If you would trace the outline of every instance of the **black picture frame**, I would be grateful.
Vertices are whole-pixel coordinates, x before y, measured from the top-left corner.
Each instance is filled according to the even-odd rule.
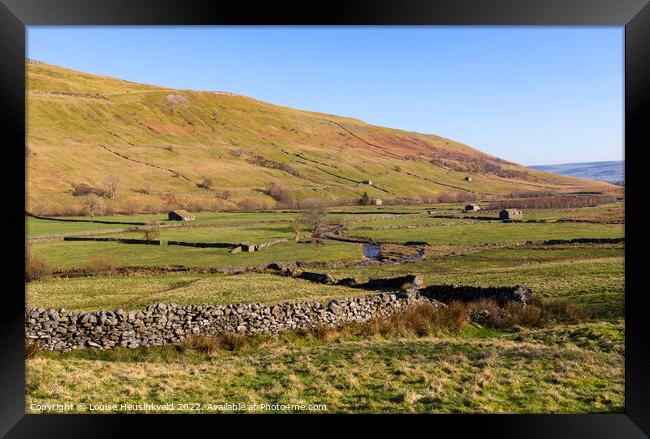
[[[25,415],[24,314],[24,284],[20,276],[24,261],[24,187],[25,176],[22,146],[25,142],[25,27],[31,25],[225,25],[240,24],[263,25],[552,25],[575,26],[602,25],[625,26],[625,113],[626,195],[625,306],[626,318],[625,414],[553,415],[438,415],[408,416],[409,430],[416,427],[431,431],[452,431],[455,435],[476,434],[501,437],[570,437],[600,438],[647,437],[650,433],[650,345],[648,338],[650,323],[644,303],[646,272],[644,250],[648,245],[649,212],[644,203],[644,148],[650,147],[647,111],[650,103],[650,7],[647,0],[495,0],[393,1],[363,0],[292,4],[275,2],[258,3],[199,0],[174,1],[118,0],[0,0],[0,125],[4,147],[2,151],[5,175],[10,174],[12,182],[7,181],[3,201],[12,205],[0,217],[4,231],[12,231],[3,235],[5,279],[3,317],[0,321],[0,434],[9,437],[123,437],[138,423],[146,423],[150,434],[192,422],[192,430],[204,427],[210,431],[226,433],[224,423],[237,424],[242,431],[257,424],[270,429],[276,424],[296,425],[297,419],[315,426],[317,422],[326,422],[323,433],[338,434],[338,420],[300,416],[289,419],[269,414],[260,422],[243,422],[235,416],[222,416],[217,422],[209,415],[195,416],[189,421],[186,415]],[[353,420],[362,421],[366,424],[403,426],[404,418],[395,422],[388,417],[354,416]]]

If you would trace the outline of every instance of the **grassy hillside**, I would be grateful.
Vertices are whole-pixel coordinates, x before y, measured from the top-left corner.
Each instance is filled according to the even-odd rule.
[[[196,210],[275,207],[278,202],[264,192],[270,183],[282,184],[288,191],[289,197],[297,200],[317,196],[340,203],[355,200],[365,191],[372,197],[399,202],[409,198],[434,198],[444,194],[460,197],[496,196],[517,191],[552,190],[568,192],[589,190],[606,192],[620,190],[611,185],[534,170],[487,155],[468,146],[445,138],[369,125],[358,120],[276,106],[247,97],[218,92],[202,92],[164,88],[79,72],[30,60],[27,64],[27,208],[41,214],[83,214],[81,198],[72,194],[75,185],[101,190],[108,176],[118,176],[119,184],[116,196],[105,201],[105,213],[149,212],[181,207]],[[368,178],[374,185],[363,184]]]

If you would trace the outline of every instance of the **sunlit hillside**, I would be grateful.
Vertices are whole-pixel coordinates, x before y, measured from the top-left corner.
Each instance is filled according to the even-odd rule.
[[[181,206],[195,210],[233,209],[238,207],[273,208],[283,201],[275,194],[269,195],[269,184],[279,185],[283,197],[298,200],[318,196],[340,203],[353,202],[364,193],[387,202],[402,202],[415,199],[427,201],[443,195],[459,200],[480,197],[494,197],[520,191],[620,191],[612,185],[534,170],[485,154],[466,145],[442,137],[369,125],[359,120],[277,106],[247,97],[221,92],[176,90],[79,72],[30,60],[27,64],[27,208],[36,212],[47,214],[73,214],[82,211],[81,195],[102,189],[111,178],[118,181],[116,195],[106,199],[106,210],[116,212],[142,212]]]

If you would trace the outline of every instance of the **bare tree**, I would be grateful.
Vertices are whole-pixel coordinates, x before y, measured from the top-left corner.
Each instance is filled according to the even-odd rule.
[[[293,235],[294,241],[299,241],[300,236],[300,232],[302,228],[302,226],[299,220],[300,219],[296,219],[290,223],[290,230],[292,231]]]
[[[316,198],[309,198],[311,199],[306,199],[301,202],[301,206],[304,210],[298,219],[299,222],[307,226],[312,235],[317,234],[326,223],[326,214],[325,203],[322,199]]]
[[[144,239],[148,241],[154,240],[160,237],[160,222],[158,218],[151,216],[143,229],[144,235]]]
[[[83,203],[86,211],[91,218],[91,221],[93,221],[96,214],[101,214],[104,208],[104,201],[100,197],[95,194],[89,194],[84,196]]]
[[[121,180],[120,176],[114,174],[110,174],[105,177],[104,181],[104,185],[105,193],[106,197],[113,199],[116,196]]]

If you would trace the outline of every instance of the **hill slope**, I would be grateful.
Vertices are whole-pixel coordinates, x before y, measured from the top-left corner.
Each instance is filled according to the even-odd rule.
[[[548,165],[543,165],[529,166],[533,169],[541,170],[569,176],[598,180],[614,183],[624,181],[624,161],[602,161],[600,162],[570,163],[566,164]]]
[[[107,200],[109,211],[144,211],[183,206],[192,209],[234,208],[235,203],[273,207],[276,201],[262,192],[272,181],[282,185],[297,199],[317,196],[339,201],[356,199],[366,190],[371,197],[397,201],[417,197],[434,197],[444,194],[495,195],[525,190],[616,190],[611,185],[534,170],[490,156],[468,146],[445,138],[369,125],[354,119],[291,109],[228,93],[176,90],[83,73],[30,60],[27,64],[27,208],[41,214],[74,213],[81,208],[80,197],[73,196],[73,186],[101,187],[108,174],[119,176],[120,185],[115,199]],[[363,180],[372,180],[373,185],[364,184]]]

